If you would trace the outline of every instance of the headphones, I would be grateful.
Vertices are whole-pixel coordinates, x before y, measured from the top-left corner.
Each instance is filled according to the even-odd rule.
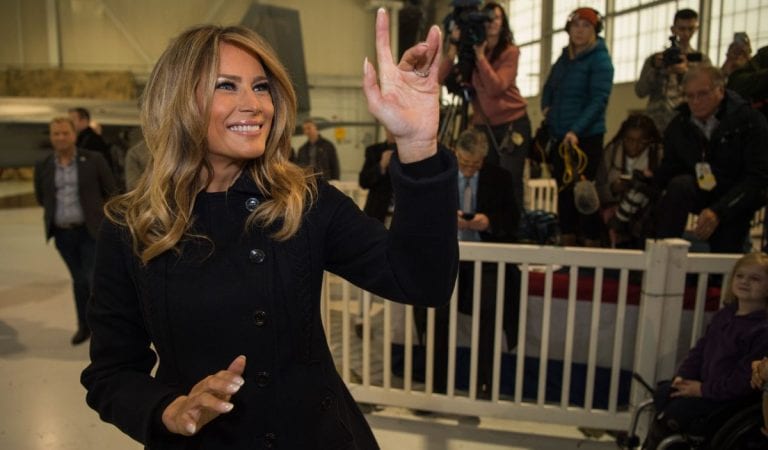
[[[594,26],[595,30],[595,34],[599,34],[603,29],[604,18],[597,10],[589,7],[580,7],[573,11],[568,17],[565,27],[566,32],[568,32],[570,25],[573,21],[577,19],[582,18],[580,12],[585,12],[588,14],[594,14],[596,19],[596,23]]]

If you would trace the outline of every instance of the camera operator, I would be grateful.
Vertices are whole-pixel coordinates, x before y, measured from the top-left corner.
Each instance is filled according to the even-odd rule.
[[[486,156],[485,163],[498,165],[512,173],[512,188],[518,208],[523,206],[523,170],[530,143],[531,127],[526,109],[527,103],[523,98],[516,83],[520,50],[513,42],[513,36],[506,13],[500,4],[493,2],[487,2],[482,9],[483,15],[475,11],[472,18],[487,16],[484,24],[485,34],[484,39],[476,33],[463,33],[458,24],[451,30],[446,52],[440,67],[439,77],[444,83],[452,71],[460,70],[464,62],[459,54],[462,43],[466,43],[466,39],[480,39],[472,44],[474,64],[469,80],[460,80],[471,94],[473,111],[472,120],[473,127],[484,130],[488,138],[490,150]],[[458,55],[461,64],[453,64]]]
[[[676,108],[683,102],[682,79],[690,65],[700,63],[711,64],[710,60],[691,46],[691,40],[698,29],[699,22],[697,13],[691,9],[683,9],[676,11],[671,29],[671,46],[662,52],[655,53],[647,58],[644,64],[639,78],[635,85],[635,93],[640,98],[649,97],[646,112],[654,121],[659,131],[663,134],[668,124],[677,113]]]

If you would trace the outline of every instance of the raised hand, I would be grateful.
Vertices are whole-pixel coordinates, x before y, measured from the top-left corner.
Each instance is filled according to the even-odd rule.
[[[203,379],[194,386],[188,395],[178,397],[166,407],[162,415],[162,422],[170,432],[189,436],[193,435],[205,425],[220,415],[229,412],[233,409],[233,404],[229,402],[231,396],[237,392],[244,383],[242,376],[245,368],[246,358],[242,355],[235,358],[226,370],[222,370]]]
[[[398,146],[398,158],[405,163],[414,162],[428,158],[436,152],[439,114],[439,92],[440,86],[437,79],[441,40],[440,31],[437,26],[432,26],[425,41],[417,44],[406,51],[398,64],[394,62],[390,46],[389,20],[384,8],[378,10],[376,21],[376,46],[379,71],[377,81],[377,73],[372,64],[366,59],[364,63],[363,89],[368,101],[368,109],[394,136]]]

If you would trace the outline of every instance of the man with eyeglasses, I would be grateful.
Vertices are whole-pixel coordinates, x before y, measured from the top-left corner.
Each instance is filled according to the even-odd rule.
[[[670,121],[677,113],[676,108],[683,102],[682,93],[682,78],[689,68],[701,63],[706,64],[711,64],[710,60],[692,47],[691,40],[698,29],[699,21],[698,14],[691,9],[686,9],[677,10],[670,30],[676,41],[677,50],[669,49],[663,52],[657,52],[647,58],[642,68],[640,76],[635,85],[635,93],[640,98],[649,97],[646,112],[654,121],[659,132],[663,134]]]
[[[481,130],[470,128],[461,133],[456,144],[456,155],[458,166],[457,189],[460,209],[457,213],[459,241],[506,242],[515,242],[521,209],[515,203],[511,181],[511,174],[497,166],[483,163],[489,148],[486,136]],[[497,268],[496,264],[484,263],[482,267],[480,302],[480,332],[478,350],[477,394],[479,398],[490,398],[492,389],[492,365],[493,361]],[[505,286],[503,324],[508,350],[516,346],[518,319],[520,273],[515,264],[507,264],[505,271]],[[434,381],[435,392],[445,392],[447,376],[448,336],[449,310],[447,306],[436,309]],[[459,270],[458,293],[458,310],[465,314],[472,314],[473,298],[474,262],[461,262]],[[421,315],[420,334],[426,329],[425,315]]]
[[[671,121],[664,137],[664,156],[654,179],[665,192],[657,205],[656,234],[658,238],[677,237],[682,236],[689,212],[698,213],[698,219],[694,231],[695,238],[708,242],[713,253],[743,253],[751,219],[755,211],[765,204],[765,194],[768,187],[768,152],[765,147],[768,140],[768,124],[765,118],[734,92],[725,89],[725,80],[719,69],[709,66],[699,66],[688,71],[683,80],[683,90],[687,104],[681,106],[679,115]]]

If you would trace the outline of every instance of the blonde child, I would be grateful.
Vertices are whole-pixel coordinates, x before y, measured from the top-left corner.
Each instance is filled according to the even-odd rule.
[[[752,375],[752,362],[768,353],[768,255],[761,253],[750,253],[738,260],[728,278],[726,289],[725,306],[715,314],[704,335],[691,350],[679,368],[672,383],[662,384],[657,391],[655,400],[658,413],[644,444],[643,449],[653,449],[668,435],[688,430],[690,425],[703,419],[721,407],[724,403],[753,394],[749,381]]]

